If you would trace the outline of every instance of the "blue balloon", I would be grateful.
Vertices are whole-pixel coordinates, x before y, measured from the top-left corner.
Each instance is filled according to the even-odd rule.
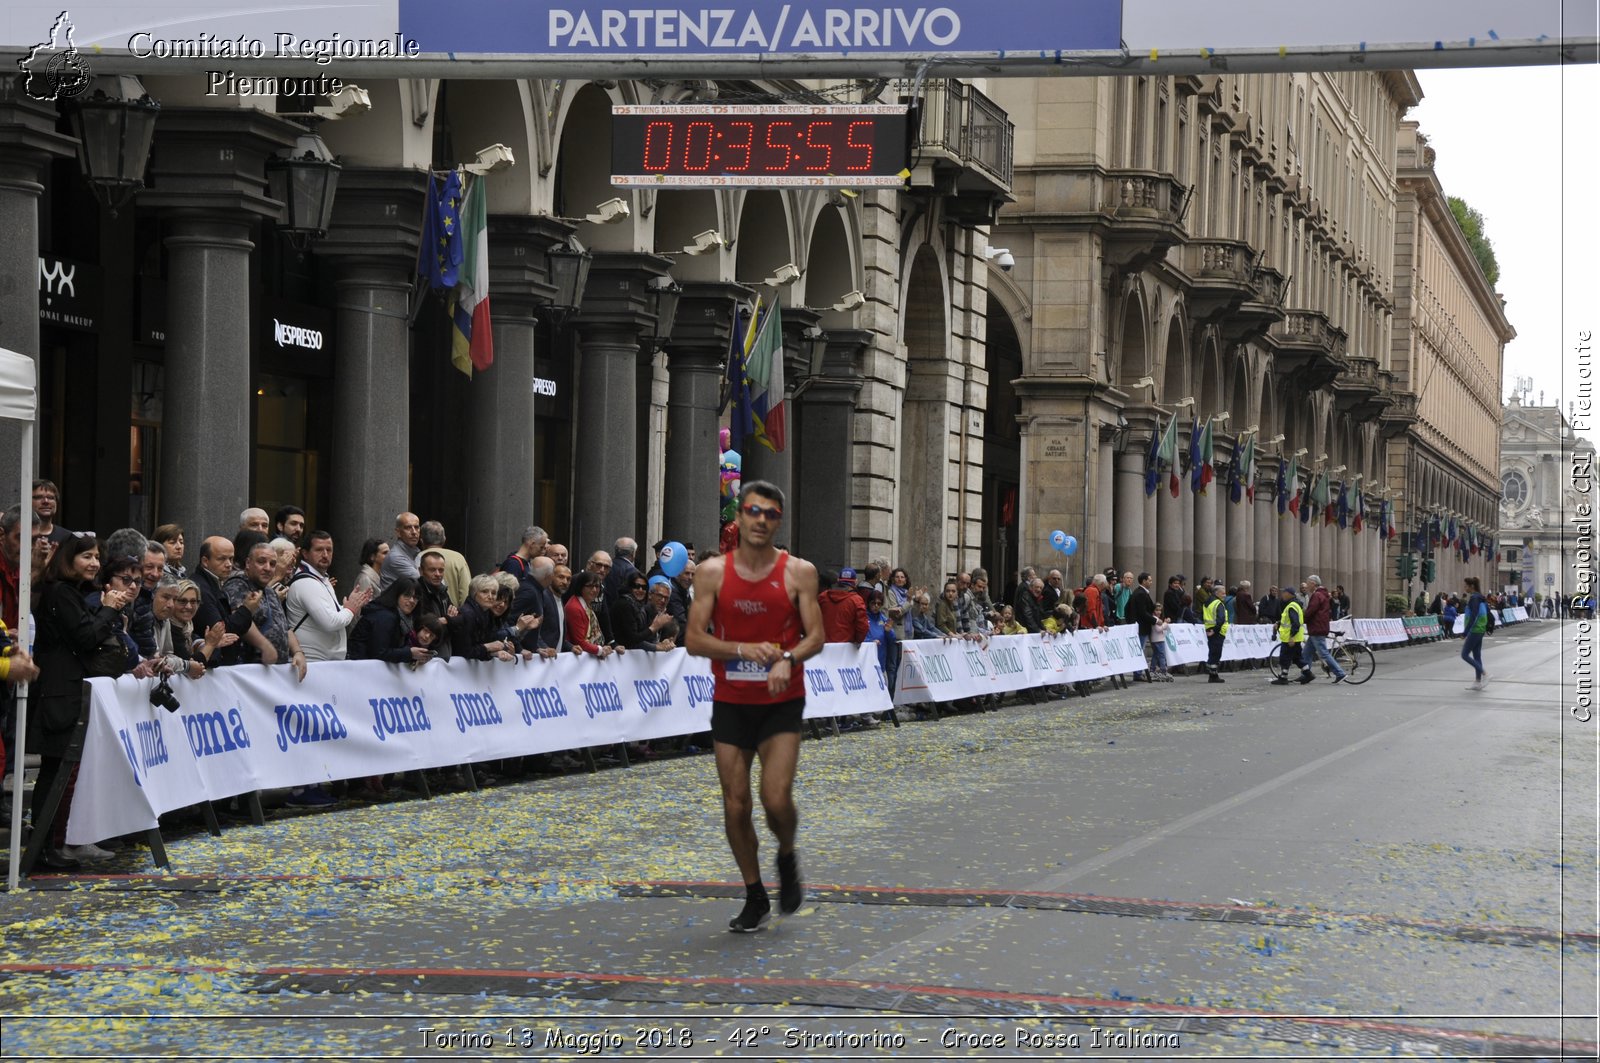
[[[1060,550],[1064,549],[1065,545],[1069,538],[1062,530],[1054,530],[1049,537],[1049,541],[1053,548]]]
[[[1078,549],[1078,542],[1074,536],[1066,536],[1064,544],[1061,547],[1062,552],[1068,556],[1074,555]]]
[[[670,578],[675,578],[683,572],[686,566],[688,558],[686,547],[680,542],[672,541],[665,544],[656,557],[663,573]]]

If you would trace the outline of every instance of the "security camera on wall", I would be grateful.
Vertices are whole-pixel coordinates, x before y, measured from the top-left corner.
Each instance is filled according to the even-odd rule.
[[[847,312],[856,310],[865,304],[864,294],[858,290],[854,290],[842,296],[840,302],[833,304],[832,309],[838,312]]]
[[[597,205],[595,213],[587,214],[584,219],[591,224],[609,224],[628,218],[631,214],[631,210],[627,202],[620,198],[615,198],[603,202]]]
[[[327,105],[313,107],[313,113],[325,119],[334,120],[358,116],[372,110],[368,91],[354,84],[346,84],[336,93],[329,96]]]
[[[682,249],[684,254],[695,256],[721,248],[726,243],[723,237],[717,230],[707,230],[695,235],[691,243]]]
[[[788,263],[778,267],[773,276],[764,279],[763,284],[770,287],[783,287],[795,283],[801,277],[801,272],[795,264]]]
[[[474,162],[465,165],[465,169],[474,174],[483,175],[497,173],[515,166],[514,152],[503,144],[496,143],[478,151]]]
[[[1014,268],[1015,259],[1011,251],[1006,248],[988,247],[985,253],[986,259],[996,265],[1004,271],[1009,272]]]

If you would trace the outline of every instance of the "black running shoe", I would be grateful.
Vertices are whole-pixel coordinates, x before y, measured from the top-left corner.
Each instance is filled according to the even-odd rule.
[[[764,890],[759,893],[749,893],[744,907],[738,915],[729,922],[730,931],[738,933],[750,933],[759,931],[769,918],[771,906],[767,895]]]
[[[780,884],[779,909],[782,914],[787,915],[792,914],[800,908],[804,899],[804,890],[796,853],[792,852],[788,854],[778,854],[777,862]]]

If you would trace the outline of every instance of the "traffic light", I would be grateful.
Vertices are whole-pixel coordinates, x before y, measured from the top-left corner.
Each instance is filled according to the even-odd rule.
[[[1410,553],[1402,553],[1397,557],[1398,569],[1398,575],[1401,580],[1410,581],[1416,576],[1416,557]]]
[[[1433,558],[1428,558],[1423,560],[1422,569],[1422,581],[1426,584],[1430,584],[1434,582],[1436,577],[1436,564]]]

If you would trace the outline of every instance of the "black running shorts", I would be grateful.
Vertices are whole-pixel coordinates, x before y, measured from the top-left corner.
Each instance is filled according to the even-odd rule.
[[[801,733],[805,702],[803,698],[767,705],[753,705],[714,701],[712,706],[711,731],[714,741],[729,744],[745,750],[755,750],[768,738],[781,733]]]

